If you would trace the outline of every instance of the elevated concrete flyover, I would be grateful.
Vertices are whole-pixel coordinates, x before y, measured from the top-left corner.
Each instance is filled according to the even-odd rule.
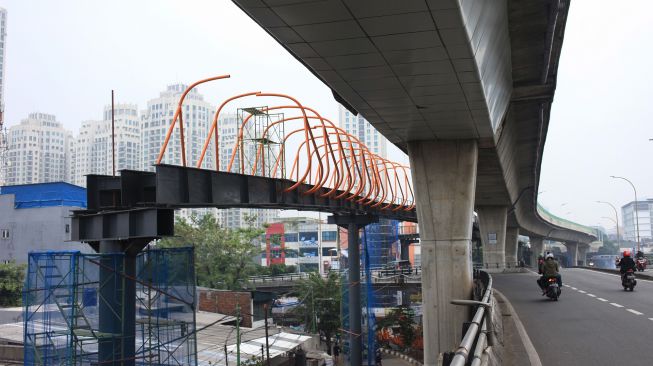
[[[592,234],[562,222],[553,222],[536,208],[539,176],[569,4],[569,0],[507,0],[485,1],[463,0],[337,0],[311,1],[278,0],[232,0],[331,89],[336,99],[354,113],[360,113],[393,143],[410,156],[422,247],[423,278],[433,279],[423,282],[425,365],[436,365],[438,353],[453,350],[461,336],[461,324],[467,320],[467,310],[450,304],[451,299],[470,298],[472,282],[470,247],[473,210],[478,212],[482,235],[487,245],[498,245],[494,252],[505,261],[516,255],[516,239],[518,234],[539,238],[549,238],[569,243],[589,243],[595,239]]]

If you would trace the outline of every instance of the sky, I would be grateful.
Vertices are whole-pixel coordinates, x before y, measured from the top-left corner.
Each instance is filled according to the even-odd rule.
[[[335,121],[338,107],[329,89],[229,0],[138,0],[0,0],[0,5],[8,10],[8,29],[5,88],[6,122],[8,126],[17,124],[31,112],[53,113],[70,130],[77,131],[81,121],[101,118],[102,107],[110,103],[110,92],[114,88],[117,102],[137,103],[141,109],[169,84],[180,82],[189,83],[209,76],[231,74],[230,79],[199,87],[206,99],[215,104],[232,95],[253,91],[289,93]],[[653,167],[650,162],[653,155],[653,122],[653,93],[648,89],[653,83],[653,50],[650,46],[653,38],[653,3],[643,0],[629,0],[625,6],[604,0],[573,0],[570,9],[558,74],[558,83],[545,147],[540,184],[540,202],[554,214],[587,225],[615,226],[605,217],[615,217],[612,208],[594,201],[608,201],[619,207],[634,199],[632,189],[625,181],[610,179],[610,175],[624,176],[635,184],[639,198],[653,198]],[[390,157],[406,163],[406,157],[396,149],[390,149]],[[254,98],[244,101],[242,105],[266,105]]]

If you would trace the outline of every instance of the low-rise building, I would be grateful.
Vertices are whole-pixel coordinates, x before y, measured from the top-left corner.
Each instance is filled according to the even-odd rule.
[[[0,262],[14,261],[18,263],[27,263],[29,251],[60,250],[78,250],[89,253],[92,249],[86,244],[70,241],[72,210],[86,209],[86,192],[84,188],[63,182],[45,183],[7,186],[0,187]]]

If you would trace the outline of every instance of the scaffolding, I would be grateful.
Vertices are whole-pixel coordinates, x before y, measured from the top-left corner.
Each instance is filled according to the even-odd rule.
[[[139,365],[196,365],[194,248],[147,249],[136,256],[136,277],[126,274],[124,269],[129,257],[122,253],[108,254],[85,254],[75,251],[44,252],[30,253],[24,295],[24,365],[121,365],[125,363]],[[111,320],[120,329],[126,314],[112,311],[112,306],[121,300],[106,296],[106,288],[121,288],[122,292],[114,293],[119,297],[133,296],[124,285],[128,281],[135,282],[135,301],[136,328],[131,332],[127,331],[115,333],[106,332],[106,322]],[[102,347],[107,345],[120,350],[135,346],[135,356],[129,359],[123,358],[120,351],[113,354],[111,359],[99,359]],[[109,317],[99,313],[110,311]]]
[[[240,152],[240,173],[275,178],[285,178],[285,163],[283,146],[285,134],[283,113],[268,113],[268,106],[241,108],[237,109],[237,121],[241,127]]]

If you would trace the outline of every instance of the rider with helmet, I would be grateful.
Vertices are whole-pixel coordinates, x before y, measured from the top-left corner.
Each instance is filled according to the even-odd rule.
[[[623,255],[623,259],[622,257],[619,261],[618,265],[620,268],[620,272],[622,276],[630,269],[634,272],[636,271],[636,264],[632,257],[631,256],[631,251],[629,250],[624,250]]]
[[[540,286],[544,291],[545,288],[546,280],[551,277],[555,277],[560,288],[562,287],[561,276],[559,272],[559,266],[552,253],[548,252],[546,255],[545,260],[542,266],[542,276],[538,282]]]

